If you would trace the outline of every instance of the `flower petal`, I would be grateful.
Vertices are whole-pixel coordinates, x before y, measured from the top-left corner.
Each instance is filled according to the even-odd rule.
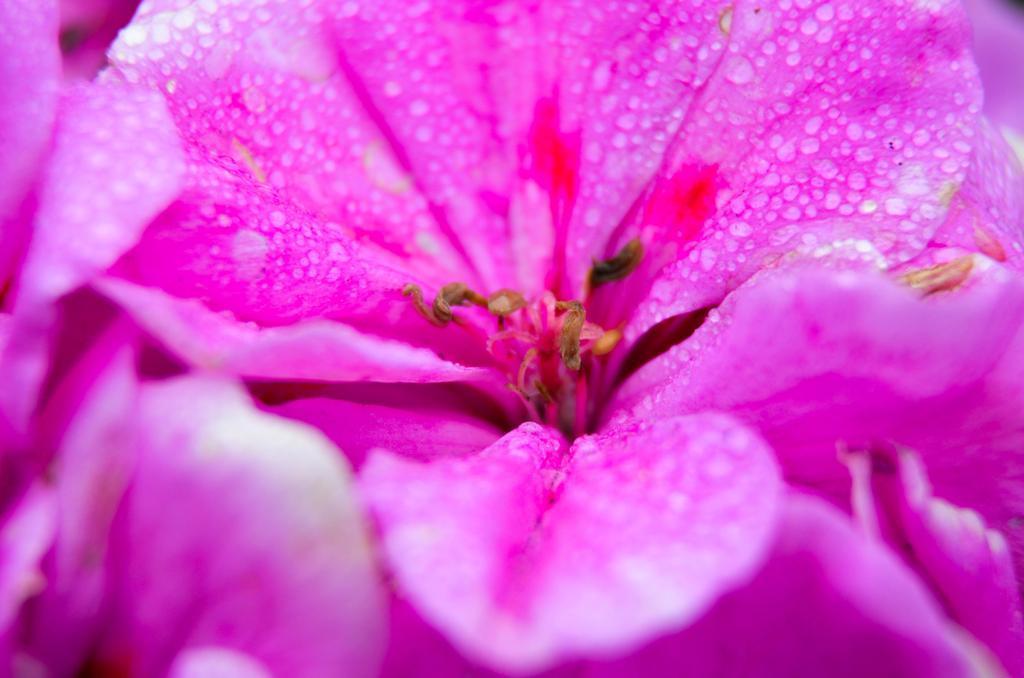
[[[952,617],[968,631],[986,644],[1003,662],[1009,675],[1019,675],[1024,668],[1024,619],[1022,615],[1020,592],[1008,546],[1003,535],[988,528],[975,511],[958,507],[933,495],[926,473],[918,455],[907,450],[879,451],[864,453],[850,452],[849,464],[853,479],[852,504],[858,517],[870,532],[891,542],[936,587]]]
[[[359,676],[374,675],[383,652],[383,603],[359,510],[353,500],[346,467],[331,444],[310,428],[254,411],[243,391],[227,383],[203,378],[186,378],[145,386],[141,400],[139,458],[115,548],[122,578],[116,626],[99,658],[131,657],[140,674],[157,674],[163,661],[180,649],[217,645],[249,654],[276,675],[321,675],[325,672]],[[178,633],[183,625],[190,630],[183,646]]]
[[[118,257],[135,244],[147,223],[170,203],[180,190],[184,166],[180,141],[160,97],[143,89],[117,84],[79,84],[67,90],[61,102],[52,155],[45,170],[40,191],[36,227],[23,272],[18,303],[24,305],[54,300],[110,266]]]
[[[52,152],[40,179],[34,234],[20,276],[9,339],[0,360],[7,379],[15,388],[0,390],[0,408],[16,430],[24,431],[39,388],[46,374],[48,355],[59,318],[52,302],[95,277],[135,243],[145,226],[179,191],[183,164],[180,144],[162,101],[152,93],[119,84],[81,84],[68,88],[61,99]]]
[[[60,0],[60,42],[63,54],[64,77],[91,79],[106,65],[106,52],[119,30],[127,24],[140,4],[140,0]]]
[[[139,389],[135,374],[134,330],[123,322],[108,329],[63,378],[39,419],[34,450],[56,479],[53,492],[56,506],[55,537],[44,570],[47,586],[31,603],[26,617],[32,620],[20,651],[45,665],[55,675],[73,675],[85,662],[101,634],[110,593],[109,544],[114,521],[134,468],[133,446],[138,413],[137,400]],[[60,449],[55,459],[50,457],[53,449]]]
[[[879,442],[892,442],[920,452],[940,496],[956,504],[976,510],[1011,542],[1018,567],[1024,562],[1024,536],[1016,516],[1024,514],[1021,491],[1024,467],[1016,462],[1024,428],[1024,280],[977,255],[974,271],[961,288],[925,297],[875,271],[825,270],[809,265],[758,277],[733,294],[690,339],[647,365],[622,385],[618,417],[661,417],[710,409],[726,410],[762,433],[777,452],[787,478],[831,493],[839,502],[848,497],[849,478],[835,451],[838,442],[852,449],[870,448]]]
[[[567,280],[573,293],[580,294],[593,260],[613,256],[628,237],[614,243],[617,228],[633,216],[638,202],[667,159],[667,153],[686,121],[697,112],[699,97],[720,64],[730,39],[725,26],[735,10],[728,0],[706,2],[661,0],[652,3],[623,5],[607,2],[588,3],[567,10],[559,41],[567,46],[561,48],[559,91],[567,129],[579,129],[581,147],[578,196],[566,240]],[[647,241],[650,250],[669,245],[667,241]]]
[[[38,484],[31,487],[18,501],[8,508],[3,516],[0,531],[0,649],[5,649],[6,637],[15,621],[22,603],[46,585],[40,571],[41,561],[52,541],[56,519],[56,506],[53,495],[44,485]]]
[[[999,132],[986,122],[982,127],[973,151],[966,181],[950,199],[950,208],[946,221],[933,238],[936,244],[961,247],[969,251],[977,251],[1020,270],[1024,268],[1024,174],[1014,152]]]
[[[257,379],[277,379],[331,381],[418,382],[471,381],[486,378],[492,374],[488,369],[462,366],[439,357],[432,351],[369,335],[341,323],[324,320],[311,320],[287,326],[264,328],[215,313],[197,301],[177,298],[156,289],[143,287],[115,278],[108,278],[97,283],[100,290],[132,313],[133,317],[173,352],[194,366]]]
[[[707,616],[691,628],[658,641],[632,658],[593,671],[593,677],[659,675],[685,665],[687,675],[809,678],[823,675],[846,677],[873,675],[898,676],[951,676],[997,675],[980,671],[969,663],[975,659],[962,647],[926,587],[891,553],[856,532],[846,518],[819,499],[791,493],[782,504],[778,535],[764,567],[749,585],[723,597]]]
[[[4,148],[0,161],[0,286],[7,286],[22,248],[28,243],[29,210],[21,208],[49,143],[56,112],[60,77],[60,56],[55,38],[57,31],[57,12],[55,0],[8,0],[0,8],[0,148]]]
[[[223,254],[206,251],[204,267],[234,267],[239,278],[254,278],[262,266],[281,267],[285,283],[296,270],[307,281],[319,278],[324,285],[348,281],[349,240],[357,240],[389,253],[401,269],[429,277],[439,284],[466,278],[478,282],[450,238],[439,208],[420,193],[422,177],[411,176],[402,139],[397,145],[355,76],[349,73],[328,17],[339,12],[338,3],[319,0],[298,10],[286,0],[263,3],[257,12],[247,5],[187,5],[161,0],[146,3],[112,48],[109,55],[118,73],[132,82],[140,82],[162,91],[197,164],[211,163],[230,170],[231,177],[197,169],[191,185],[210,196],[187,198],[200,214],[181,214],[199,229],[192,247],[208,249],[225,238]],[[264,202],[263,210],[238,209],[245,200]],[[170,42],[177,46],[173,55],[163,47]],[[284,264],[273,263],[282,256],[289,260]]]
[[[703,168],[713,167],[711,214],[702,222],[674,233],[674,219],[660,225],[654,213],[652,242],[674,261],[663,269],[625,334],[629,340],[662,319],[714,304],[759,269],[795,248],[857,237],[871,242],[891,264],[904,261],[921,252],[944,219],[948,196],[963,183],[974,139],[980,90],[971,56],[969,27],[959,2],[903,0],[869,5],[854,2],[820,3],[738,2],[731,14],[728,49],[721,65],[694,104],[658,181],[683,183],[675,189],[684,208],[692,199],[695,184],[705,193]],[[671,254],[671,242],[678,242],[678,254]],[[651,198],[662,195],[655,183]]]
[[[516,287],[508,222],[510,191],[533,105],[550,69],[542,43],[546,35],[539,6],[504,2],[486,5],[464,0],[431,0],[411,4],[402,0],[379,1],[336,5],[330,23],[348,79],[359,89],[368,108],[442,223],[464,250],[486,288]]]
[[[370,451],[376,448],[423,461],[452,457],[469,457],[496,442],[503,434],[498,426],[473,413],[470,400],[480,395],[467,390],[461,394],[433,390],[416,393],[409,385],[401,385],[394,389],[354,394],[353,399],[329,397],[313,397],[293,400],[271,407],[275,414],[307,423],[319,429],[341,449],[356,468],[360,467]]]
[[[204,647],[184,651],[176,659],[169,672],[170,678],[271,678],[272,674],[262,665],[249,656],[229,649],[214,647]]]
[[[160,88],[187,148],[187,184],[179,200],[156,219],[138,245],[113,270],[117,276],[185,298],[197,299],[216,312],[228,312],[241,321],[271,327],[322,317],[343,321],[361,330],[454,355],[464,364],[486,361],[479,338],[467,336],[466,328],[445,331],[429,325],[403,291],[409,283],[421,286],[429,296],[446,283],[461,280],[474,284],[479,277],[449,242],[439,210],[416,190],[359,84],[345,71],[327,9],[340,10],[323,0],[296,13],[293,3],[276,0],[254,12],[246,6],[187,6],[160,1],[147,3],[110,52],[117,68],[107,75]],[[170,60],[161,45],[172,40],[188,53]],[[501,242],[487,241],[489,249],[500,249]]]
[[[780,484],[771,452],[759,440],[724,417],[710,415],[638,424],[577,441],[566,464],[557,434],[527,423],[475,457],[422,464],[382,452],[372,456],[361,473],[361,489],[381,525],[384,549],[404,595],[470,657],[503,671],[535,671],[567,657],[619,654],[658,633],[690,624],[723,592],[744,581],[759,564],[770,539]]]
[[[9,676],[15,663],[17,639],[21,632],[19,615],[25,601],[35,595],[47,585],[41,570],[43,561],[54,537],[57,508],[52,492],[45,485],[38,483],[31,486],[15,503],[6,507],[0,518],[0,662]]]
[[[974,51],[985,89],[985,111],[998,123],[1019,131],[1024,131],[1024,110],[1019,103],[1024,95],[1024,72],[1019,68],[1007,66],[1024,64],[1024,15],[1014,3],[1003,0],[965,0],[964,4],[971,18],[974,35]]]

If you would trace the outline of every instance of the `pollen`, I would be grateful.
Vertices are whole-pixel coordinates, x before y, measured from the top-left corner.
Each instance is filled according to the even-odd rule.
[[[485,295],[459,281],[442,285],[429,305],[420,286],[410,283],[401,289],[422,317],[436,327],[458,326],[483,342],[496,367],[506,372],[508,389],[520,396],[532,419],[560,427],[569,435],[582,433],[587,424],[588,381],[620,343],[623,335],[619,329],[607,330],[587,319],[587,307],[581,300],[559,300],[551,290],[529,299],[517,289],[503,288]],[[635,268],[642,255],[640,241],[631,241],[612,259],[595,264],[597,279],[605,283],[620,279]],[[487,312],[459,309],[472,305]]]
[[[718,26],[723,35],[728,36],[730,35],[731,31],[734,9],[731,4],[722,11],[719,17]]]
[[[980,251],[989,257],[996,261],[1005,262],[1007,259],[1006,251],[1000,241],[982,225],[976,224],[974,228],[973,235],[974,240]]]
[[[521,309],[526,306],[526,301],[522,294],[514,290],[502,289],[488,297],[486,304],[488,311],[492,314],[500,318],[504,318]]]
[[[452,307],[470,303],[480,306],[487,306],[487,301],[484,297],[470,289],[465,283],[455,282],[444,286],[435,298],[432,311],[435,317],[445,324],[453,320]]]
[[[411,298],[414,308],[427,320],[432,324],[439,327],[443,327],[447,324],[436,318],[433,311],[424,301],[423,294],[421,289],[418,285],[412,284],[408,284],[404,286],[402,291],[403,295]]]
[[[938,265],[909,272],[901,276],[900,280],[911,287],[921,291],[925,295],[954,290],[966,281],[973,269],[974,264],[972,256],[964,256]]]
[[[630,241],[612,258],[600,261],[595,261],[589,275],[590,287],[594,288],[607,283],[623,279],[635,270],[639,265],[643,257],[643,247],[638,238]]]
[[[580,350],[581,346],[581,335],[585,321],[586,315],[583,305],[577,301],[556,302],[556,310],[565,312],[562,328],[559,337],[559,350],[563,362],[571,370],[578,371],[581,366]]]
[[[593,347],[593,353],[598,356],[610,354],[619,343],[623,337],[621,330],[617,329],[613,329],[607,331],[597,339]]]
[[[252,174],[255,179],[260,183],[266,183],[267,179],[267,175],[265,171],[259,163],[250,149],[237,138],[232,138],[232,146],[237,154],[240,161]]]

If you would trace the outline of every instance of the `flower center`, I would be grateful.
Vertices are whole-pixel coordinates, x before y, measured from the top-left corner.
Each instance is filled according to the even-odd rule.
[[[607,329],[588,321],[585,300],[560,300],[550,291],[545,291],[536,299],[528,300],[517,290],[502,289],[485,296],[458,281],[443,286],[428,306],[418,285],[408,284],[403,290],[419,313],[430,323],[439,327],[465,323],[452,309],[459,306],[477,306],[492,316],[493,326],[483,337],[487,351],[503,369],[508,378],[507,386],[520,396],[533,419],[559,428],[571,439],[587,431],[588,403],[587,380],[594,360],[606,356],[614,350],[623,336],[618,329]],[[588,277],[588,292],[595,287],[624,278],[637,267],[644,253],[639,241],[632,240],[613,258],[595,262]]]

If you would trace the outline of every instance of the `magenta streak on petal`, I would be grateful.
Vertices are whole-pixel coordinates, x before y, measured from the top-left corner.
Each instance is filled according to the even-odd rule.
[[[634,5],[624,11],[610,11],[583,41],[582,51],[594,65],[581,69],[569,54],[562,78],[564,91],[581,80],[583,94],[568,108],[579,122],[585,151],[580,180],[581,200],[574,214],[568,241],[569,278],[580,289],[591,258],[608,254],[607,249],[632,236],[617,237],[654,179],[668,170],[669,150],[689,119],[699,112],[694,106],[727,52],[732,36],[721,32],[721,15],[733,7],[725,1],[687,7],[687,14],[674,14],[675,3],[657,2],[650,6]],[[571,19],[565,33],[576,38]],[[630,105],[638,100],[644,103],[637,109]],[[580,17],[579,26],[591,19]],[[660,243],[646,242],[656,248]]]
[[[569,223],[577,200],[580,165],[580,131],[566,133],[560,129],[560,117],[556,91],[552,98],[541,99],[536,105],[530,130],[528,145],[533,164],[532,175],[542,188],[548,192],[550,213],[555,233],[553,263],[546,284],[547,288],[557,293],[561,291],[567,293],[572,287],[568,275],[566,258]]]
[[[980,92],[969,49],[968,25],[958,2],[943,2],[925,6],[908,2],[883,3],[860,12],[852,5],[762,5],[738,2],[731,16],[731,47],[735,47],[708,84],[681,132],[669,168],[697,161],[719,165],[721,178],[730,189],[689,254],[666,267],[625,331],[629,341],[663,318],[711,304],[758,270],[799,248],[854,238],[872,243],[890,264],[916,257],[943,221],[947,205],[943,199],[964,180],[974,137]],[[941,159],[919,149],[941,147]],[[861,62],[861,49],[871,50],[870,61]],[[781,43],[795,46],[794,52],[777,48]],[[891,37],[879,38],[881,28]]]

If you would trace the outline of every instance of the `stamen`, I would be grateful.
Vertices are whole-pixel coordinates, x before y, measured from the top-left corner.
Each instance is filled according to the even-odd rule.
[[[581,343],[584,341],[590,341],[597,340],[605,334],[605,330],[600,326],[594,323],[588,322],[584,322],[580,335]]]
[[[444,327],[447,323],[441,321],[437,318],[429,307],[425,304],[421,288],[417,285],[413,284],[407,284],[402,291],[403,295],[410,297],[416,310],[426,319],[432,324],[438,327]]]
[[[600,261],[595,261],[589,275],[590,288],[595,288],[603,284],[623,279],[635,270],[639,265],[643,256],[643,247],[639,239],[634,238],[627,243],[614,257]]]
[[[548,406],[552,404],[556,401],[549,390],[540,379],[535,379],[533,384]]]
[[[488,303],[483,296],[470,289],[465,283],[456,282],[445,285],[434,299],[433,308],[434,315],[441,321],[446,324],[453,319],[451,307],[460,305],[469,302],[483,307]]]
[[[506,330],[494,334],[488,337],[486,348],[488,352],[494,355],[494,347],[499,341],[516,340],[522,341],[528,345],[533,345],[538,341],[537,337],[525,332],[514,330]]]
[[[486,304],[489,312],[501,318],[503,318],[526,306],[526,301],[520,293],[514,290],[506,289],[502,289],[488,297]]]
[[[513,383],[510,382],[505,385],[509,390],[518,395],[533,420],[543,424],[544,421],[543,417],[536,404],[525,391]]]
[[[604,333],[594,344],[592,349],[594,354],[600,356],[610,353],[617,345],[621,340],[623,335],[620,329],[612,329]]]
[[[556,303],[556,311],[566,311],[559,338],[561,356],[565,365],[572,370],[579,370],[581,366],[580,349],[580,336],[585,320],[585,307],[578,301],[561,301]]]
[[[925,295],[929,295],[943,291],[951,291],[967,280],[973,268],[973,257],[965,256],[950,261],[930,267],[909,272],[901,276],[900,280],[906,284],[921,291]]]
[[[525,393],[526,388],[525,383],[526,372],[536,358],[538,353],[536,348],[531,348],[525,354],[518,370],[517,385],[520,390]]]

